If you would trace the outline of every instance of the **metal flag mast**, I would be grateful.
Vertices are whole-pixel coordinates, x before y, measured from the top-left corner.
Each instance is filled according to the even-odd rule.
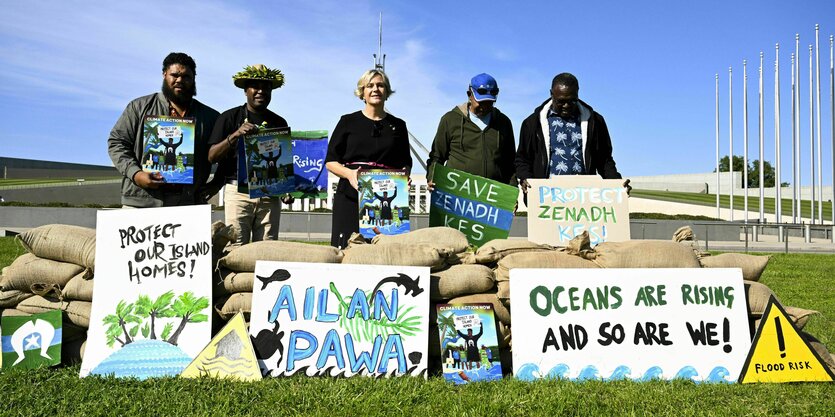
[[[748,96],[747,87],[748,83],[747,66],[747,60],[743,60],[743,170],[742,174],[743,178],[744,204],[744,223],[747,224],[749,220],[748,193],[749,193],[748,172],[748,145],[749,141],[748,122]]]
[[[377,53],[372,55],[375,69],[385,72],[385,61],[386,55],[382,51],[382,11],[379,17],[378,44],[378,49]],[[429,151],[411,132],[408,131],[410,151],[421,166],[422,166],[425,171],[427,168],[426,160],[420,156],[416,148],[416,147],[423,151],[428,157]]]

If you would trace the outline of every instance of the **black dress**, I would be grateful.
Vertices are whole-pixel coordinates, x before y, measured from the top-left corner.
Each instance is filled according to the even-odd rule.
[[[411,170],[412,160],[410,153],[408,134],[405,121],[388,114],[381,121],[374,121],[366,117],[360,110],[352,114],[343,115],[334,130],[329,141],[326,162],[338,162],[352,169],[361,168],[390,168]],[[331,246],[345,247],[351,234],[359,231],[358,193],[350,184],[347,179],[341,178],[338,183],[333,202]]]

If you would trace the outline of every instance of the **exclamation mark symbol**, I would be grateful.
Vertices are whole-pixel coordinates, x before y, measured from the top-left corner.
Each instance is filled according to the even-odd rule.
[[[730,353],[732,351],[732,347],[729,342],[730,340],[730,332],[729,321],[726,317],[723,322],[723,340],[725,343],[722,350],[726,353]]]
[[[781,358],[786,358],[785,348],[785,344],[781,324],[779,317],[774,317],[775,322],[776,330],[777,335],[778,347],[781,353]]]
[[[190,278],[193,278],[193,271],[196,264],[196,260],[194,259],[192,259],[191,262],[191,271]]]

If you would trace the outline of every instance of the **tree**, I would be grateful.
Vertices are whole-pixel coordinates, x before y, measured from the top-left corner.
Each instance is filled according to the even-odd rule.
[[[748,180],[748,188],[759,188],[759,160],[749,161],[746,173]],[[769,161],[764,161],[764,187],[769,188],[774,187],[775,181],[775,170]],[[742,157],[734,155],[733,158],[733,172],[743,172],[744,161]],[[728,165],[729,159],[727,155],[720,159],[719,168],[719,172],[728,172]],[[783,186],[787,186],[790,184],[785,182],[780,184]]]
[[[173,316],[181,318],[179,325],[173,335],[165,341],[176,346],[178,338],[185,327],[187,323],[196,323],[208,321],[208,316],[199,312],[209,307],[209,299],[205,297],[196,298],[192,292],[187,292],[179,296],[172,306]]]
[[[145,338],[156,339],[156,333],[155,326],[156,318],[162,318],[173,317],[174,313],[170,306],[174,296],[173,291],[169,291],[159,296],[153,303],[147,295],[140,295],[136,303],[136,314],[146,318],[150,318],[150,325],[146,324],[142,329],[142,333]]]
[[[106,336],[108,340],[108,346],[112,346],[117,340],[123,346],[133,342],[132,336],[136,335],[138,329],[138,325],[133,328],[129,331],[126,324],[130,323],[141,324],[142,319],[134,314],[135,304],[127,304],[123,299],[117,304],[116,313],[106,316],[103,320],[104,324],[110,325],[106,331]],[[118,338],[121,332],[124,334],[124,340]]]

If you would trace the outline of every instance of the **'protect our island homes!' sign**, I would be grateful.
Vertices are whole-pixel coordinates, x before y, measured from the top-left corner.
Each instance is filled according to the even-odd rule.
[[[572,238],[588,230],[591,245],[609,241],[625,241],[630,239],[628,196],[621,179],[605,180],[597,176],[560,176],[552,179],[528,179],[531,187],[528,191],[528,237],[531,241],[559,246],[565,246]]]
[[[253,292],[250,331],[257,358],[265,375],[288,376],[299,373],[311,376],[375,376],[426,375],[427,362],[429,314],[429,267],[325,264],[258,261],[255,270],[256,282]]]
[[[210,340],[211,261],[210,206],[196,206],[98,211],[96,234],[96,277],[87,343],[81,369],[81,377],[91,374],[140,378],[176,376],[188,365]]]
[[[431,201],[429,225],[451,227],[460,231],[466,235],[470,244],[479,246],[491,240],[507,238],[513,221],[515,207],[519,192],[519,188],[440,165],[435,165],[433,179],[435,187],[431,195]]]
[[[548,378],[612,380],[625,379],[641,380],[681,378],[707,382],[736,382],[751,345],[744,288],[740,269],[513,269],[510,273],[511,306],[514,322],[513,339],[527,341],[513,345],[514,376],[526,380]]]

